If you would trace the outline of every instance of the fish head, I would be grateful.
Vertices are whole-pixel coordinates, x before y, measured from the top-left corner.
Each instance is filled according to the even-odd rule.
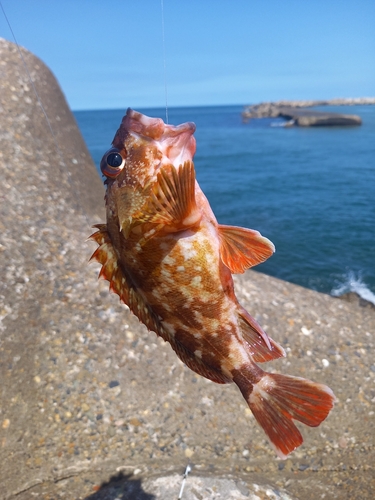
[[[196,151],[196,142],[193,135],[196,128],[194,123],[189,122],[176,126],[165,124],[162,119],[149,117],[129,108],[112,142],[113,147],[104,154],[100,166],[102,174],[106,177],[105,183],[107,187],[106,195],[107,219],[119,218],[120,230],[131,225],[132,215],[141,209],[150,193],[152,185],[156,180],[158,172],[162,166],[173,164],[177,169],[187,161],[191,161]]]
[[[196,142],[193,136],[196,128],[194,123],[189,122],[176,126],[165,124],[162,119],[149,117],[129,108],[119,128],[116,133],[112,143],[113,147],[104,154],[100,165],[102,173],[109,180],[105,183],[109,186],[113,180],[117,178],[117,183],[135,186],[139,185],[144,186],[155,177],[161,166],[167,164],[172,164],[177,168],[185,162],[192,160],[196,150]]]

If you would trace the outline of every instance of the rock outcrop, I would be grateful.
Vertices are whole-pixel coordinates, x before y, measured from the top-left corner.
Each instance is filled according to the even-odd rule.
[[[85,242],[92,224],[104,221],[103,187],[71,113],[52,73],[34,56],[23,49],[24,57],[54,132],[53,138],[14,44],[0,40],[0,169],[1,173],[0,240],[0,497],[5,499],[56,498],[98,500],[121,498],[135,500],[177,498],[187,462],[194,464],[186,484],[183,500],[225,498],[299,498],[372,499],[375,488],[375,405],[374,380],[375,310],[342,301],[252,271],[235,279],[239,300],[287,351],[287,358],[271,363],[275,371],[308,377],[330,385],[339,399],[334,411],[318,429],[303,428],[305,443],[285,461],[278,460],[235,387],[217,385],[199,377],[179,362],[170,347],[144,328],[115,295],[109,294],[107,284],[97,281],[98,265],[88,265],[88,259],[95,246]]]
[[[356,115],[352,115],[311,110],[307,110],[304,108],[331,105],[329,106],[350,105],[371,105],[375,104],[375,98],[351,98],[347,99],[338,99],[315,101],[311,100],[305,101],[288,101],[266,102],[245,107],[242,113],[242,117],[245,122],[255,118],[275,117],[282,117],[288,120],[285,126],[291,126],[295,125],[300,126],[352,126],[361,125],[362,121],[360,117]]]

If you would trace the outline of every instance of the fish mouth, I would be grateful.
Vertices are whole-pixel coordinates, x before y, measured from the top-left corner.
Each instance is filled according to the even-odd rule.
[[[115,136],[113,143],[114,147],[121,149],[128,134],[146,139],[157,144],[157,147],[162,154],[162,164],[171,163],[177,167],[187,161],[192,160],[196,150],[196,142],[193,136],[197,126],[192,122],[188,122],[175,126],[167,124],[160,118],[152,118],[134,110],[128,108],[126,114],[123,118],[120,127]]]

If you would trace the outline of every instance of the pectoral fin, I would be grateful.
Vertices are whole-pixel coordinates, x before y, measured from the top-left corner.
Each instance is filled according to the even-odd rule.
[[[201,213],[197,206],[195,198],[195,172],[193,163],[188,161],[177,169],[172,165],[168,165],[160,169],[155,183],[152,187],[149,199],[138,213],[133,217],[141,223],[151,223],[156,225],[158,234],[162,229],[166,232],[175,232],[191,228],[199,224],[201,217]]]
[[[257,231],[233,226],[219,225],[219,234],[221,245],[220,250],[223,263],[230,269],[232,273],[242,273],[247,269],[263,262],[271,256],[274,252],[275,248],[272,242],[263,236]]]

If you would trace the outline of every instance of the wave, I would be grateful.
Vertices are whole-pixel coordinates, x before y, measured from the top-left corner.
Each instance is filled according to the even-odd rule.
[[[341,283],[338,283],[331,291],[331,295],[337,297],[342,295],[346,293],[353,292],[363,299],[375,305],[375,295],[366,284],[363,280],[361,273],[355,273],[354,271],[350,271],[342,276]]]
[[[293,119],[285,121],[287,120],[271,122],[270,126],[273,127],[289,127],[294,125],[295,124],[295,120]]]

